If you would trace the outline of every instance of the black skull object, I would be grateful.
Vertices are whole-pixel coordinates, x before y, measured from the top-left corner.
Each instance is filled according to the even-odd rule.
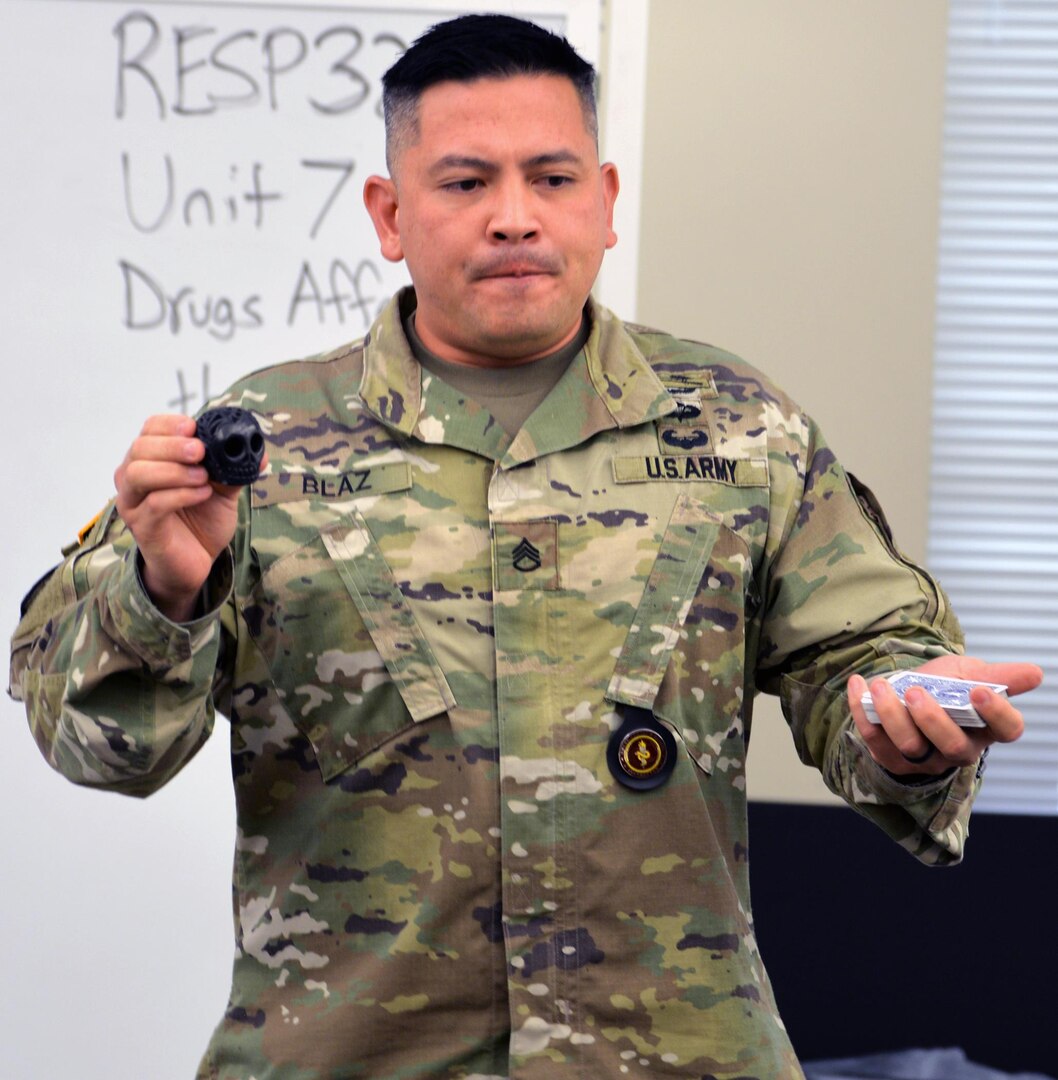
[[[206,454],[203,463],[211,480],[227,485],[238,486],[249,484],[258,477],[264,452],[264,436],[252,413],[239,407],[228,406],[207,410],[197,419],[196,436],[205,444]]]

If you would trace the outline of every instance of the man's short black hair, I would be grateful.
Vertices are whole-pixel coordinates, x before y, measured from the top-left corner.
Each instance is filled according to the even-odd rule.
[[[420,95],[431,86],[446,81],[470,82],[484,78],[504,78],[520,75],[559,75],[570,79],[580,98],[588,130],[597,139],[595,88],[595,69],[572,48],[566,39],[526,20],[499,14],[471,14],[437,24],[420,36],[383,76],[383,102],[385,118],[387,163],[392,175],[396,148],[413,139],[417,132],[417,112]]]

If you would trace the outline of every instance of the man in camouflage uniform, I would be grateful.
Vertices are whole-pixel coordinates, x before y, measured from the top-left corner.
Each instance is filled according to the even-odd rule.
[[[393,300],[361,343],[250,375],[219,400],[254,410],[267,434],[268,468],[243,491],[207,483],[192,419],[152,417],[116,473],[117,500],[29,602],[13,643],[12,684],[47,760],[74,781],[145,796],[177,773],[212,732],[215,708],[228,716],[239,824],[235,878],[236,957],[231,998],[198,1075],[226,1080],[358,1077],[517,1078],[653,1076],[773,1079],[801,1076],[755,944],[749,903],[744,762],[754,693],[779,692],[802,759],[818,767],[831,788],[928,864],[959,860],[984,748],[1021,733],[1018,711],[985,690],[975,699],[988,727],[963,731],[924,694],[902,706],[884,680],[870,683],[881,725],[869,725],[858,702],[867,680],[901,666],[1032,687],[1040,673],[1027,665],[988,665],[961,657],[958,627],[936,583],[898,553],[868,494],[844,473],[808,417],[756,371],[728,353],[621,322],[587,297],[611,233],[617,173],[596,158],[591,69],[561,40],[510,18],[476,17],[442,25],[415,45],[386,77],[390,179],[371,177],[364,194],[387,258],[406,258],[415,286]]]

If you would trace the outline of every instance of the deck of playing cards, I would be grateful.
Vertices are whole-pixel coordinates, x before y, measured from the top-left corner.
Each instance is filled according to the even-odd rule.
[[[970,703],[970,691],[977,686],[986,686],[1000,696],[1007,697],[1007,687],[1002,685],[927,674],[911,670],[897,672],[887,677],[902,702],[906,690],[913,687],[919,687],[926,691],[939,703],[950,718],[962,727],[984,727],[985,723]],[[873,723],[880,723],[868,690],[861,698],[861,703],[869,720]]]

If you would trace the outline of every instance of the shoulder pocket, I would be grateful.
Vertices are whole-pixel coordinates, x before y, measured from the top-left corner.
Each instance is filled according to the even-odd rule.
[[[115,503],[111,501],[89,526],[82,530],[77,541],[63,548],[64,561],[58,564],[39,579],[26,594],[20,605],[20,618],[11,640],[9,679],[10,692],[15,695],[20,691],[29,657],[35,644],[47,637],[46,628],[50,620],[87,591],[96,575],[96,571],[120,558],[119,554],[99,550],[117,528],[125,528],[118,516]]]

